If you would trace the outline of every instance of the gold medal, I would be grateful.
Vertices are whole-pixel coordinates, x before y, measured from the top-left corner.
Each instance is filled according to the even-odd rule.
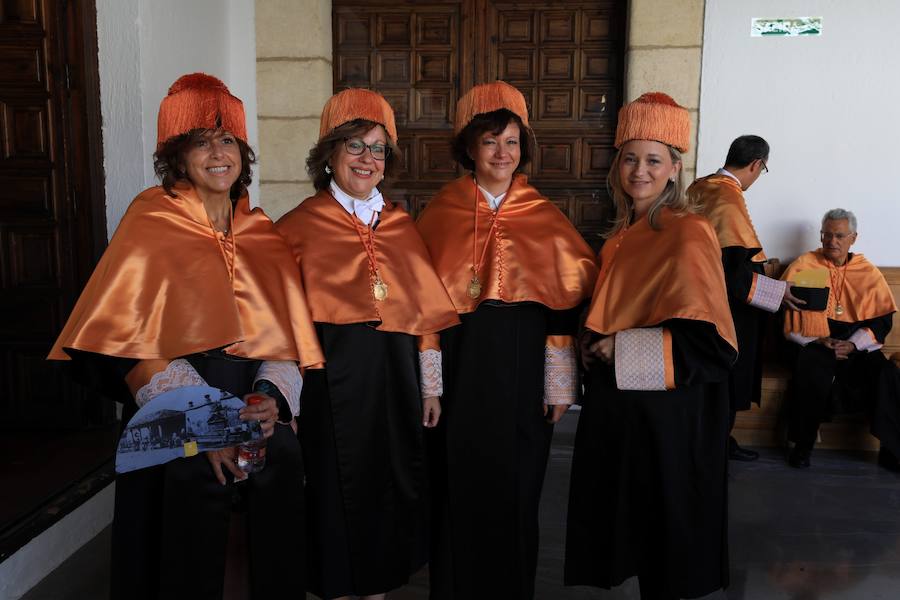
[[[387,284],[383,282],[379,277],[373,284],[373,295],[376,301],[381,301],[385,300],[388,294],[388,288]]]
[[[836,307],[835,312],[836,315],[841,315],[844,313],[844,309],[842,305],[838,304]]]
[[[467,287],[467,292],[470,298],[476,299],[480,296],[482,288],[481,284],[477,276],[473,276]]]

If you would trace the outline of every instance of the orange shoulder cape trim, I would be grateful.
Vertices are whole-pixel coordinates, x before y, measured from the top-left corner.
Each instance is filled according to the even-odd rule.
[[[763,262],[767,260],[752,223],[740,185],[733,179],[725,175],[713,174],[695,181],[689,188],[687,194],[698,197],[704,215],[711,223],[716,234],[721,248],[736,246],[760,251],[752,257],[752,262]]]
[[[434,271],[426,248],[411,219],[403,208],[386,201],[374,232],[376,262],[382,279],[388,288],[387,296],[382,302],[374,299],[372,287],[374,280],[367,253],[354,223],[356,216],[349,213],[324,189],[306,200],[281,218],[275,225],[292,249],[303,279],[314,322],[338,324],[381,322],[376,329],[417,335],[437,332],[460,322],[446,291]]]
[[[653,230],[645,217],[605,242],[600,255],[601,269],[586,322],[588,329],[608,335],[631,328],[652,327],[673,318],[703,321],[714,325],[720,337],[737,350],[737,342],[726,291],[719,246],[709,222],[697,214],[674,214],[669,208],[663,208],[659,217],[660,230]]]
[[[179,185],[171,197],[159,186],[146,190],[132,202],[79,299],[48,358],[67,360],[65,349],[77,349],[112,356],[142,359],[170,359],[219,348],[235,356],[267,360],[295,360],[305,367],[323,360],[306,303],[303,289],[289,250],[261,209],[251,210],[247,195],[236,203],[233,220],[234,258],[234,282],[229,281],[229,269],[200,199],[190,185]]]
[[[830,277],[828,305],[824,311],[802,311],[785,310],[785,333],[797,333],[809,337],[826,337],[831,335],[827,320],[854,323],[894,313],[897,309],[891,290],[882,273],[861,254],[853,254],[845,266],[837,267],[823,254],[821,248],[801,255],[789,265],[781,279],[790,282],[799,271],[811,269],[824,269],[829,271]],[[836,307],[839,302],[844,310],[842,314],[836,314]],[[836,296],[840,289],[840,299]]]
[[[480,193],[471,175],[466,175],[446,184],[429,203],[419,218],[417,226],[428,248],[435,268],[459,313],[473,312],[483,300],[492,299],[510,303],[530,301],[542,304],[552,309],[568,309],[576,306],[590,295],[598,272],[594,252],[561,212],[528,183],[525,175],[516,175],[498,211],[493,212]],[[477,253],[480,253],[486,242],[492,221],[496,219],[494,233],[487,245],[484,262],[479,273],[483,293],[474,300],[466,293],[472,276],[475,209],[478,213]]]

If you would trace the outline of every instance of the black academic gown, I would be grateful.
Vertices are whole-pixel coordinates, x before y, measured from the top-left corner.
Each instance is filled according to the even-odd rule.
[[[837,360],[833,351],[818,343],[812,342],[804,346],[790,344],[794,359],[794,370],[788,405],[789,439],[802,447],[812,448],[816,440],[819,424],[830,420],[834,413],[865,412],[870,416],[872,433],[896,456],[900,456],[900,392],[883,383],[883,372],[895,368],[880,351],[867,352],[859,351],[851,353],[847,360]],[[879,343],[883,343],[892,326],[892,313],[860,322],[850,323],[828,319],[830,337],[847,341],[858,329],[869,328]],[[839,389],[839,394],[833,394],[835,386]]]
[[[736,411],[750,410],[752,402],[760,405],[762,372],[762,336],[768,315],[765,311],[749,304],[747,300],[755,274],[764,275],[763,264],[752,262],[751,258],[759,252],[759,248],[748,249],[740,246],[732,246],[722,249],[722,257],[730,310],[732,315],[739,348],[738,358],[729,377],[729,394],[731,410]]]
[[[229,472],[223,469],[228,483],[224,486],[218,482],[204,453],[117,476],[112,539],[112,579],[111,596],[114,600],[159,599],[221,600],[226,576],[226,557],[233,510],[246,515],[246,553],[236,559],[247,566],[250,584],[249,597],[258,600],[293,597],[305,580],[303,466],[300,446],[290,426],[276,423],[274,435],[268,439],[266,465],[263,471],[251,475],[247,481],[235,484]],[[226,390],[240,397],[251,391],[254,377],[262,361],[237,359],[218,353],[208,356],[193,355],[186,358],[209,385]],[[137,407],[131,399],[125,406],[123,424],[136,412]],[[122,373],[129,371],[134,361],[119,359]]]
[[[588,372],[587,388],[576,435],[571,478],[565,570],[565,585],[588,585],[610,589],[636,574],[640,579],[642,598],[694,598],[728,586],[726,470],[729,422],[728,375],[736,353],[707,322],[672,319],[661,324],[671,330],[676,389],[667,391],[625,391],[617,389],[613,367],[599,363]]]
[[[325,370],[308,370],[301,396],[300,433],[307,473],[306,487],[310,568],[308,590],[323,598],[383,593],[402,586],[427,561],[427,497],[421,399],[419,387],[417,338],[409,334],[376,330],[374,324],[315,324],[327,362]]]
[[[547,335],[572,335],[576,332],[578,309],[557,312],[532,302],[511,304],[490,300],[482,302],[474,312],[460,315],[462,324],[441,333],[444,389],[441,420],[435,431],[429,432],[430,467],[433,499],[433,543],[429,564],[432,600],[533,599],[538,547],[538,509],[553,429],[543,413],[545,349]]]

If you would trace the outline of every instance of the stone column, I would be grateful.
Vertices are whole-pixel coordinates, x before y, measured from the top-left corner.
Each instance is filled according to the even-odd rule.
[[[258,100],[260,203],[274,221],[312,193],[313,188],[305,168],[305,158],[318,137],[319,117],[325,102],[332,94],[332,49],[331,0],[255,0],[257,67],[257,96]]]
[[[667,93],[690,111],[692,122],[692,139],[690,151],[684,156],[685,181],[694,180],[696,168],[696,149],[700,91],[701,57],[703,34],[705,0],[631,0],[629,4],[628,27],[628,43],[626,53],[626,101],[630,101],[647,91],[659,91]]]

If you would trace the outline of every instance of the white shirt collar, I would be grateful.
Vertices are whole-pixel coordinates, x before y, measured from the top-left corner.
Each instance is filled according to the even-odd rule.
[[[507,193],[506,191],[496,196],[494,196],[479,184],[478,188],[484,196],[492,210],[496,211],[501,204]]]
[[[367,225],[377,220],[377,216],[373,217],[373,213],[376,215],[381,212],[385,204],[383,196],[376,186],[365,201],[354,198],[342,190],[332,178],[330,184],[330,190],[333,196],[346,211],[350,214],[355,214],[360,221]]]
[[[743,187],[739,179],[733,174],[724,168],[719,168],[716,173],[718,175],[724,175],[731,178],[738,183],[739,187]]]

